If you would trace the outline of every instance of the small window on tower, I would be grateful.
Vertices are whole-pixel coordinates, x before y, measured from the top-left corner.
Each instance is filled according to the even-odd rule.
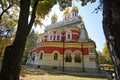
[[[57,36],[57,40],[60,40],[60,36],[58,34]]]
[[[72,13],[73,18],[74,17],[74,13]]]
[[[68,34],[68,39],[70,39],[70,34]]]
[[[61,32],[57,31],[59,32],[56,32],[56,41],[61,41]]]
[[[50,37],[50,40],[52,40],[52,34]]]
[[[71,40],[72,39],[72,35],[71,31],[67,31],[66,34],[66,40]]]
[[[49,33],[48,41],[53,41],[54,39],[54,33],[52,32]]]

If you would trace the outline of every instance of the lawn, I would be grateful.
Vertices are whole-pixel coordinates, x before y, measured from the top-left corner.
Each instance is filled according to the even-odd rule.
[[[105,78],[95,78],[83,77],[70,75],[62,74],[53,74],[45,72],[35,71],[26,70],[22,70],[21,73],[20,80],[108,80]]]

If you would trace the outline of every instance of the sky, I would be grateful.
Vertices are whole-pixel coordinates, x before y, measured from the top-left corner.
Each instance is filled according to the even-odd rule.
[[[75,2],[74,0],[73,5],[78,7],[79,11],[78,16],[79,14],[82,18],[85,24],[85,26],[87,30],[90,40],[91,38],[94,42],[95,40],[96,46],[96,50],[98,51],[102,51],[103,48],[106,41],[105,40],[104,31],[103,33],[102,24],[102,11],[100,11],[97,13],[92,13],[94,10],[99,4],[99,0],[96,0],[96,2],[91,4],[92,3],[88,3],[86,6],[82,7],[80,2]],[[43,22],[45,26],[50,24],[51,23],[50,19],[51,21],[51,16],[55,13],[58,17],[58,21],[61,21],[62,19],[63,12],[59,10],[59,6],[57,5],[55,5],[52,9],[49,15],[46,16],[45,20],[43,20]],[[44,32],[44,27],[38,30],[41,32]]]

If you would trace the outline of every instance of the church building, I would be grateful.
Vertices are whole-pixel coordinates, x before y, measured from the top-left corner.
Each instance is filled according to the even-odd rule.
[[[73,8],[67,9],[65,10],[63,16],[63,20],[58,22],[57,23],[58,17],[55,13],[51,18],[51,24],[45,27],[45,32],[42,34],[41,35],[38,41],[38,47],[32,50],[30,50],[28,57],[27,63],[25,64],[31,64],[41,69],[50,70],[66,71],[83,72],[98,72],[98,65],[97,60],[96,47],[95,42],[88,37],[88,34],[81,16],[78,15],[78,8],[75,6],[71,7]]]

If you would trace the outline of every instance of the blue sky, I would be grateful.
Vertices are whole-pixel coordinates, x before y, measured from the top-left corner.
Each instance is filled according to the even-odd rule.
[[[102,11],[100,11],[97,13],[92,13],[94,10],[99,4],[99,0],[96,0],[96,2],[91,4],[92,3],[89,3],[85,6],[84,7],[80,6],[80,3],[76,2],[72,3],[76,5],[74,6],[77,6],[79,9],[79,14],[81,15],[84,22],[87,30],[88,32],[89,37],[96,42],[96,49],[100,51],[102,51],[103,47],[104,47],[104,43],[106,42],[103,30],[102,25]]]
[[[96,2],[91,4],[92,3],[88,3],[86,6],[82,7],[80,2],[75,2],[74,0],[73,5],[78,7],[79,9],[79,16],[80,14],[85,24],[86,28],[88,32],[89,38],[90,38],[95,41],[96,45],[96,49],[100,51],[102,51],[103,47],[104,47],[105,39],[102,27],[102,11],[100,11],[97,13],[92,13],[94,10],[99,4],[99,0],[96,0]],[[51,23],[50,19],[53,14],[55,13],[58,17],[58,21],[61,21],[62,19],[62,14],[64,13],[59,10],[59,6],[57,5],[55,5],[52,9],[52,10],[49,15],[47,15],[45,20],[43,21],[44,25],[47,25]],[[44,28],[38,30],[43,31]]]

